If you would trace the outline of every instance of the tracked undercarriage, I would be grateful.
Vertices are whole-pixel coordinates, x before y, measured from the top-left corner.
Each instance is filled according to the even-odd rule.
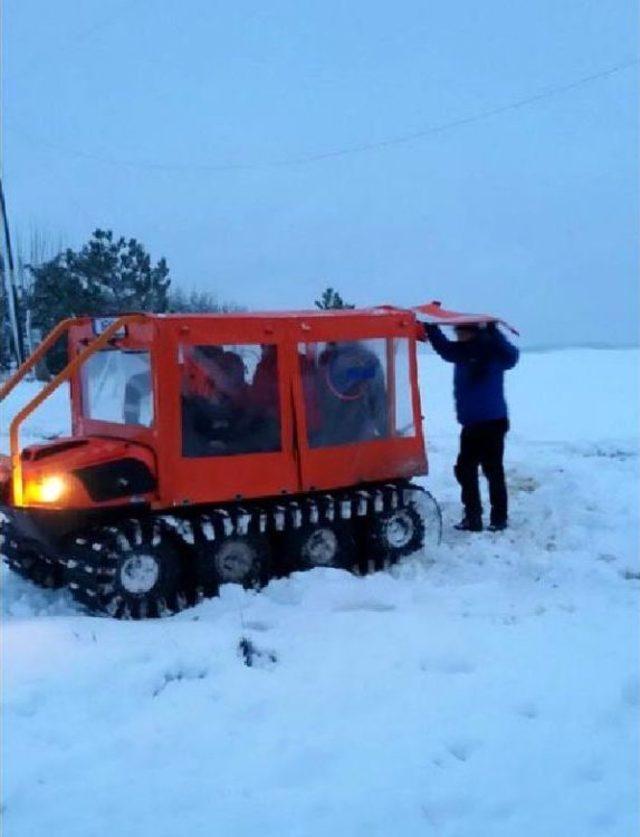
[[[9,516],[4,514],[0,523],[0,552],[11,568],[42,587],[68,586],[76,600],[90,610],[123,619],[168,616],[216,593],[222,583],[237,583],[249,588],[260,588],[272,578],[315,567],[341,568],[362,575],[389,567],[400,559],[440,539],[441,524],[438,506],[426,490],[403,481],[273,501],[201,507],[181,514],[152,513],[133,515],[116,522],[90,526],[61,538],[55,551],[17,537]]]
[[[225,582],[258,589],[272,578],[315,567],[333,567],[365,575],[439,541],[441,525],[438,507],[430,494],[410,480],[428,475],[416,346],[425,336],[418,314],[445,321],[486,322],[494,318],[448,313],[435,303],[415,310],[383,306],[358,310],[170,315],[126,314],[107,319],[73,318],[60,323],[0,389],[0,404],[61,339],[67,342],[68,364],[20,409],[17,403],[9,427],[9,456],[0,455],[0,552],[13,571],[44,587],[65,587],[91,612],[133,619],[170,615],[217,593]],[[25,446],[20,441],[21,428],[32,413],[61,385],[68,387],[71,424],[69,435]]]

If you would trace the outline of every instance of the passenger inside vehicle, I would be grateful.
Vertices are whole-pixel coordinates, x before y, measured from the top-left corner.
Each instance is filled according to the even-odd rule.
[[[124,424],[149,426],[148,417],[144,416],[143,413],[150,413],[151,409],[150,398],[151,400],[151,378],[149,369],[130,376],[125,386],[124,402],[123,407],[123,420]]]
[[[254,451],[274,451],[280,449],[280,402],[278,368],[277,346],[273,344],[261,346],[261,358],[257,366],[253,380],[248,390],[247,421],[247,430],[251,435],[252,439],[251,443]]]
[[[359,341],[329,342],[319,356],[314,372],[307,371],[307,383],[305,397],[308,415],[317,411],[317,420],[309,422],[309,442],[311,447],[347,444],[382,438],[388,436],[387,394],[383,367],[376,354]],[[315,387],[315,396],[310,398],[310,393]]]
[[[272,354],[264,352],[255,372],[251,386],[246,382],[247,370],[239,354],[222,346],[197,346],[191,348],[184,362],[182,399],[183,455],[193,457],[252,453],[279,449],[279,410],[275,346]]]

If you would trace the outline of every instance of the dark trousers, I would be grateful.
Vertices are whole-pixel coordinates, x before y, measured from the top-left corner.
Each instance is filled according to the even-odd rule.
[[[467,517],[481,517],[482,509],[480,497],[478,469],[479,465],[488,481],[492,523],[502,523],[507,521],[507,494],[503,464],[504,444],[505,436],[509,429],[509,420],[505,418],[478,423],[463,427],[460,438],[460,451],[454,470],[455,475],[461,487],[461,498]]]

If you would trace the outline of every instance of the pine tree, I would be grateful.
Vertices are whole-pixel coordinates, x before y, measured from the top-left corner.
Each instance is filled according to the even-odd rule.
[[[167,310],[170,281],[166,260],[162,257],[154,267],[143,245],[135,239],[114,238],[112,231],[97,229],[88,242],[78,253],[68,248],[54,258],[38,266],[29,268],[33,279],[29,293],[28,303],[30,307],[33,326],[45,334],[65,317],[89,315],[94,316],[113,315],[135,311],[162,312]],[[61,368],[67,352],[63,347],[56,349],[54,361],[48,365],[52,370]]]
[[[239,311],[244,310],[242,307],[230,302],[224,301],[221,302],[216,295],[208,291],[199,291],[192,289],[187,293],[181,288],[176,288],[171,290],[168,296],[167,311],[173,313],[217,313]]]
[[[354,309],[356,305],[345,303],[340,294],[329,286],[322,294],[320,300],[315,300],[315,306],[321,310],[340,309]]]

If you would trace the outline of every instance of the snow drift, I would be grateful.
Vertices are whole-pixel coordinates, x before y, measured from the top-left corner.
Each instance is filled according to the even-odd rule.
[[[273,582],[258,595],[228,585],[218,598],[168,620],[126,624],[84,615],[65,593],[40,591],[3,569],[3,817],[9,837],[64,837],[251,835],[429,835],[465,837],[564,835],[636,835],[640,822],[638,778],[640,682],[638,664],[640,565],[638,557],[638,350],[575,350],[525,355],[506,383],[513,414],[506,455],[512,527],[504,534],[465,535],[450,529],[459,509],[451,469],[458,441],[451,403],[451,369],[425,350],[421,357],[423,401],[431,464],[427,485],[443,504],[446,538],[437,552],[407,560],[393,571],[359,579],[341,571],[317,570]],[[31,419],[27,440],[66,431],[65,393],[61,392]],[[9,416],[34,387],[26,383],[2,409],[1,428],[6,435]]]

